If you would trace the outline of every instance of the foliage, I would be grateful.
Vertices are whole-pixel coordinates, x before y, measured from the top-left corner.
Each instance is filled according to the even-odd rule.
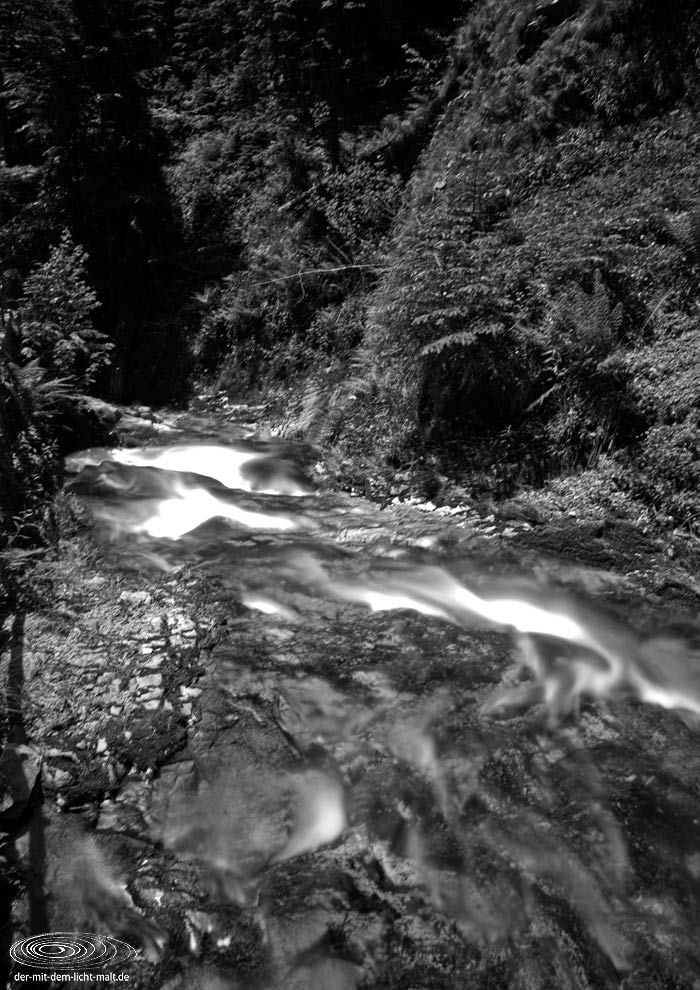
[[[53,537],[53,523],[49,499],[56,489],[58,474],[58,464],[50,426],[54,404],[64,392],[64,385],[46,379],[45,372],[34,362],[20,369],[8,360],[4,352],[0,349],[0,466],[4,481],[0,489],[0,548],[8,543],[45,542]]]
[[[619,428],[619,421],[627,400],[628,375],[623,355],[618,349],[624,312],[620,303],[612,307],[599,272],[595,272],[592,293],[587,294],[577,284],[561,295],[552,308],[548,321],[548,339],[543,354],[542,392],[529,408],[549,411],[546,433],[550,459],[558,464],[559,469],[569,469],[597,462],[599,455],[608,451]]]
[[[30,359],[50,383],[71,375],[82,387],[182,402],[194,377],[209,377],[230,390],[299,386],[298,426],[384,463],[470,464],[504,489],[558,472],[592,467],[601,456],[641,458],[655,505],[673,496],[661,485],[663,428],[677,430],[669,441],[689,450],[696,395],[680,340],[694,347],[696,283],[700,253],[696,110],[699,87],[700,15],[691,0],[682,0],[670,11],[655,0],[453,0],[433,7],[394,0],[378,5],[365,0],[96,0],[40,0],[27,6],[0,0],[0,245],[5,263],[0,282],[0,305],[20,320],[24,354],[9,347],[14,365]]]
[[[362,377],[373,382],[360,418],[347,403],[344,438],[359,451],[365,450],[364,434],[376,436],[387,459],[409,462],[420,452],[435,452],[449,471],[468,461],[475,471],[488,470],[505,490],[520,482],[541,483],[548,474],[591,467],[604,455],[648,456],[656,445],[651,429],[660,415],[663,392],[683,403],[687,389],[675,390],[673,366],[688,367],[687,386],[691,389],[691,360],[658,359],[672,344],[668,334],[650,343],[657,327],[672,323],[697,337],[692,285],[697,264],[695,178],[699,176],[693,150],[694,114],[682,106],[699,92],[694,38],[700,37],[697,11],[686,6],[661,26],[659,9],[645,0],[615,3],[514,4],[486,0],[474,6],[458,38],[457,53],[463,67],[460,95],[450,105],[415,176],[385,252],[385,270],[369,302],[364,341],[359,352]],[[654,381],[636,377],[645,347],[658,368]]]
[[[116,348],[112,384],[116,392],[123,391],[126,360],[131,360],[135,319],[142,319],[153,290],[149,261],[161,251],[167,234],[173,241],[174,225],[161,174],[164,149],[147,104],[149,74],[158,58],[159,4],[151,0],[99,0],[95,3],[40,0],[37,4],[19,5],[3,0],[0,9],[4,81],[0,113],[5,161],[12,169],[33,164],[39,171],[31,202],[10,204],[16,228],[7,245],[21,266],[20,277],[42,261],[40,240],[32,230],[37,224],[53,237],[67,227],[89,256],[89,280],[99,297],[98,329],[109,335]]]
[[[691,525],[696,531],[700,523],[700,508],[696,495],[700,488],[700,424],[697,414],[680,423],[659,424],[653,427],[646,434],[637,463],[638,471],[634,474],[633,491],[659,511],[669,516],[671,521],[677,525]]]
[[[69,232],[65,231],[46,262],[36,267],[25,281],[17,316],[21,330],[22,344],[21,355],[24,361],[36,361],[51,378],[70,378],[74,385],[83,389],[91,385],[109,362],[109,353],[113,347],[104,335],[95,330],[90,317],[99,305],[95,291],[85,282],[87,259],[85,251],[74,243]]]
[[[381,168],[361,161],[351,164],[342,171],[329,172],[312,191],[312,202],[325,221],[329,237],[339,246],[350,260],[371,259],[383,236],[387,234],[400,207],[402,198],[402,184],[398,176]]]

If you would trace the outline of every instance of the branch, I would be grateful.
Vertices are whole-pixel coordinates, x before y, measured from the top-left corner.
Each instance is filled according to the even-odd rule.
[[[257,287],[264,286],[297,278],[301,278],[306,275],[332,273],[342,272],[347,270],[366,269],[371,269],[376,271],[387,270],[391,266],[382,266],[371,264],[351,264],[328,269],[327,267],[300,271],[296,273],[252,284],[252,287]]]

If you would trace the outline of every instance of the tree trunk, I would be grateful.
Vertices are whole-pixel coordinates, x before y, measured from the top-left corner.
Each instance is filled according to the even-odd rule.
[[[330,32],[331,48],[332,52],[328,67],[329,79],[328,121],[328,150],[331,168],[335,172],[340,167],[340,122],[342,91],[342,82],[340,70],[342,29],[343,25],[344,0],[335,0],[333,11],[333,19]]]

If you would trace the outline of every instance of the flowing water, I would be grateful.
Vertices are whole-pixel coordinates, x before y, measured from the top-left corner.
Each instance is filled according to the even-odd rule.
[[[642,600],[617,610],[543,575],[541,564],[523,552],[519,568],[496,540],[488,544],[444,537],[465,532],[462,517],[423,518],[398,506],[383,511],[360,498],[313,491],[313,451],[300,444],[256,439],[247,428],[189,422],[146,447],[84,451],[68,459],[69,489],[94,521],[95,537],[111,566],[145,574],[153,581],[196,579],[231,608],[204,659],[205,713],[188,731],[188,760],[162,765],[146,790],[133,779],[103,811],[99,828],[139,834],[204,879],[206,895],[256,932],[257,958],[209,976],[209,986],[305,987],[641,987],[700,987],[700,735],[700,655],[696,633],[647,621],[641,630]],[[152,953],[201,955],[203,941],[227,947],[234,936],[210,922],[187,927],[189,944],[176,950],[172,925],[157,904],[149,912],[141,905],[142,924],[158,932]]]

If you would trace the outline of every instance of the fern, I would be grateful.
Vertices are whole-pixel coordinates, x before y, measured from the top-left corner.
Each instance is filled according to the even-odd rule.
[[[621,331],[623,319],[623,309],[620,303],[612,307],[599,272],[595,271],[593,292],[588,294],[579,286],[575,287],[557,303],[552,314],[552,336],[560,353],[570,358],[599,358],[610,353]]]
[[[420,353],[422,357],[441,354],[446,349],[455,346],[467,347],[475,343],[479,338],[489,336],[496,338],[504,329],[504,325],[495,323],[480,328],[462,331],[444,336],[433,342],[423,347]]]
[[[0,490],[0,543],[12,532],[12,541],[27,540],[45,542],[53,536],[47,525],[51,523],[51,514],[47,510],[47,501],[57,487],[57,460],[50,430],[52,409],[58,398],[66,393],[69,383],[46,378],[44,370],[35,361],[21,368],[10,362],[0,349],[0,470],[3,480]]]
[[[695,262],[700,261],[700,207],[696,207],[675,217],[669,217],[665,223],[671,236],[681,248],[689,259]]]

